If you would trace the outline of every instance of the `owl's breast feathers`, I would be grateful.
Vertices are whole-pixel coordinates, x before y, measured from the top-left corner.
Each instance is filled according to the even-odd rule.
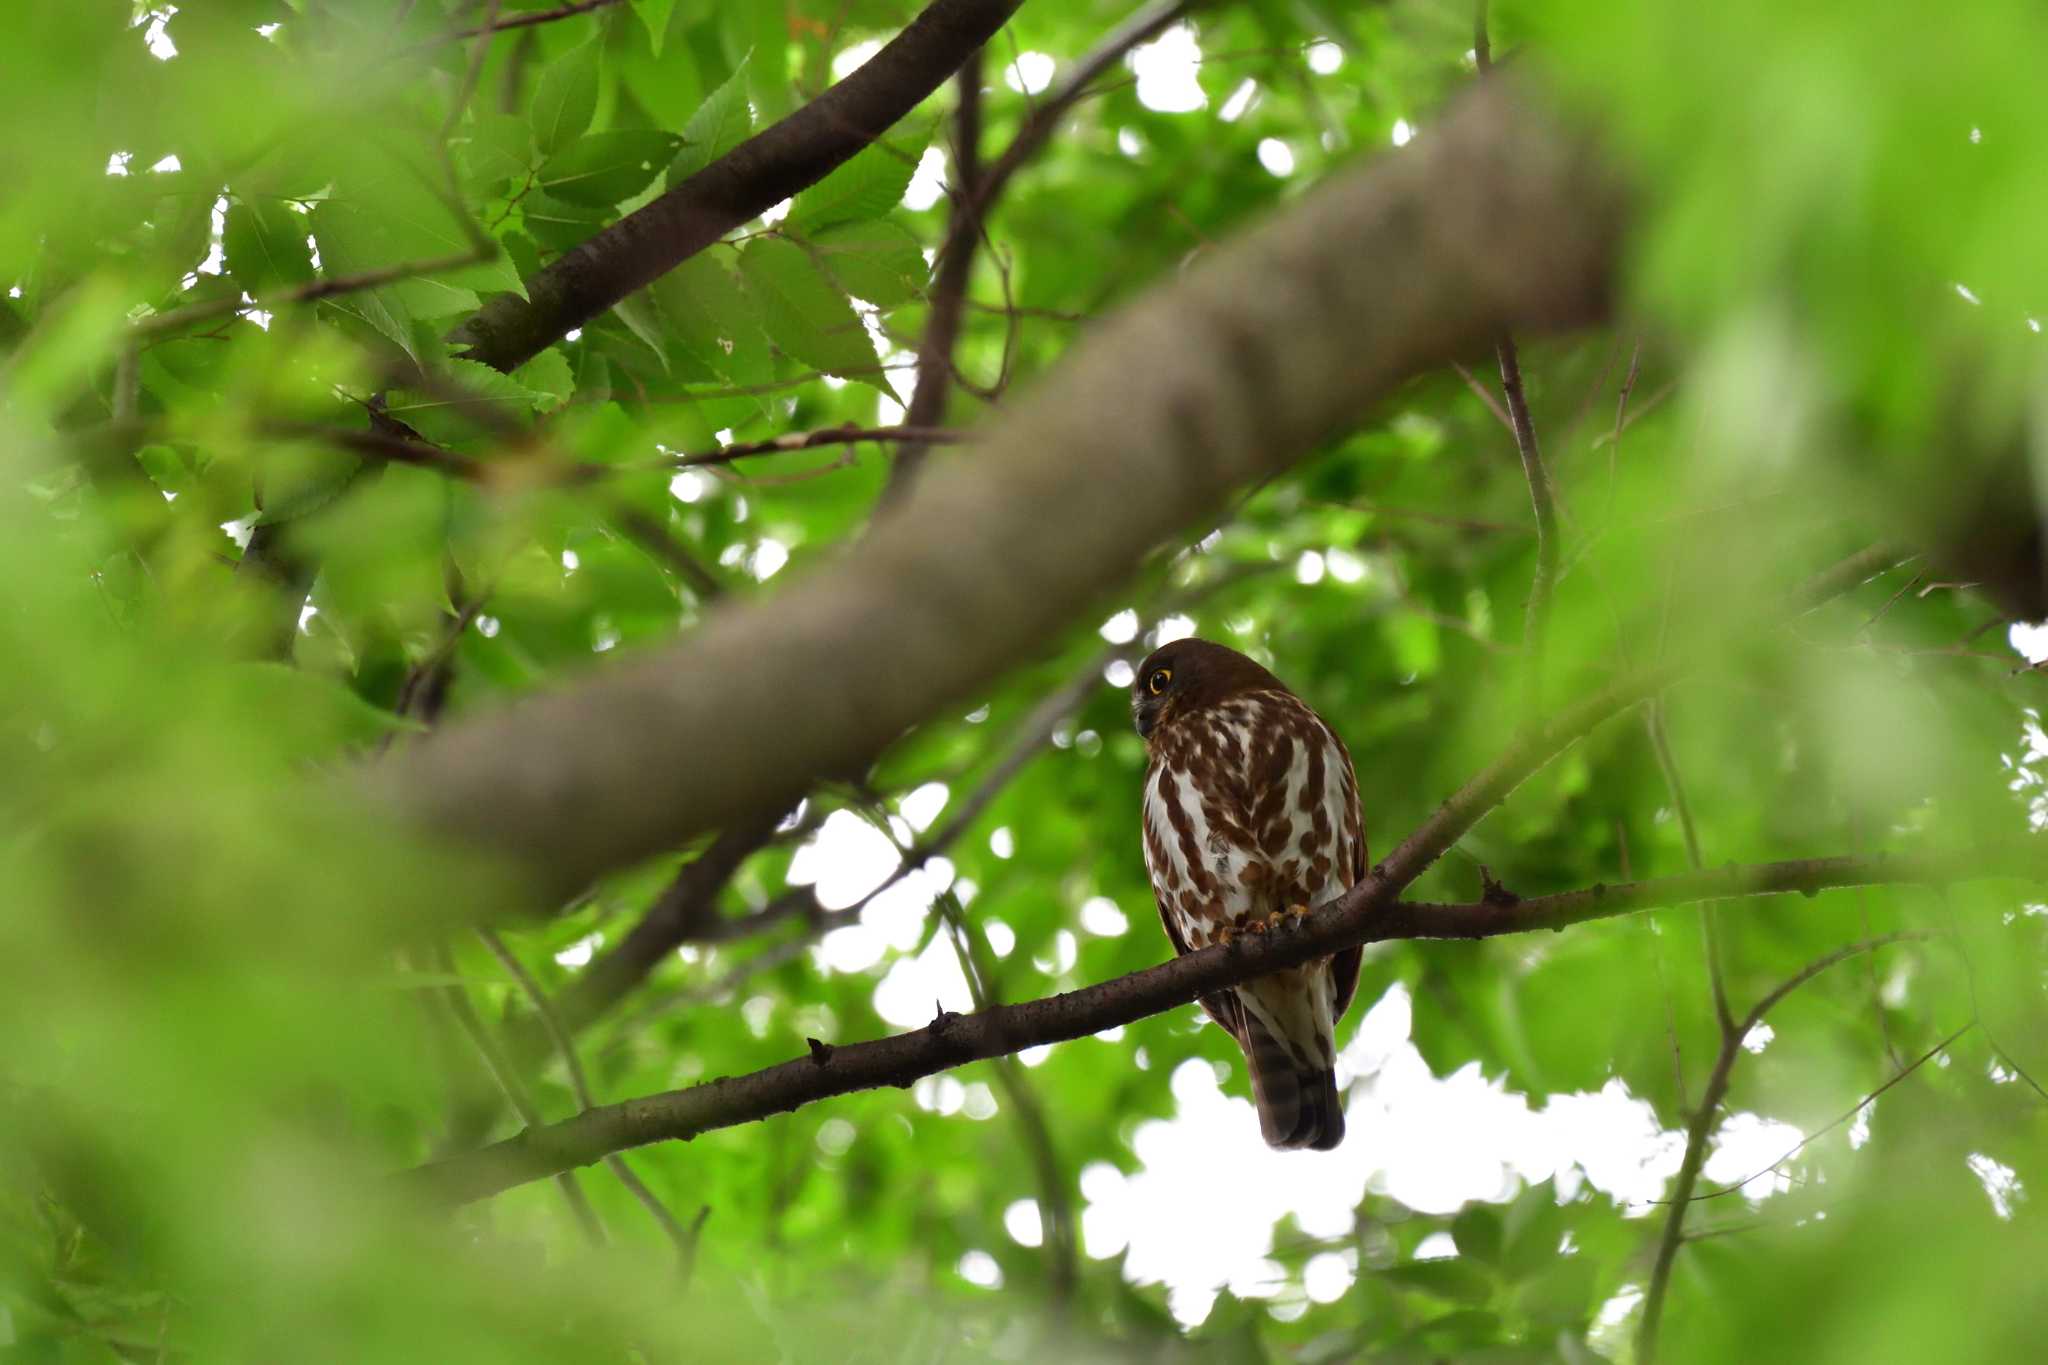
[[[1350,759],[1331,729],[1294,695],[1277,689],[1247,692],[1175,717],[1154,732],[1145,790],[1145,849],[1163,916],[1177,910],[1190,946],[1203,946],[1222,925],[1239,927],[1281,909],[1322,904],[1347,888],[1363,871],[1363,835]]]

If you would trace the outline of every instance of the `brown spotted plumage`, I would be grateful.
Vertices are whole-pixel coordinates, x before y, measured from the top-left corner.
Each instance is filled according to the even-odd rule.
[[[1206,641],[1186,639],[1163,646],[1144,662],[1133,685],[1133,715],[1151,756],[1144,785],[1143,847],[1161,917],[1176,952],[1185,953],[1244,932],[1262,932],[1286,915],[1319,907],[1363,878],[1368,858],[1355,775],[1347,750],[1331,729],[1272,674],[1245,655]],[[1334,1028],[1356,989],[1361,953],[1356,948],[1204,998],[1202,1005],[1245,1051],[1263,1136],[1273,1147],[1329,1149],[1341,1141],[1345,1124],[1334,1078]]]

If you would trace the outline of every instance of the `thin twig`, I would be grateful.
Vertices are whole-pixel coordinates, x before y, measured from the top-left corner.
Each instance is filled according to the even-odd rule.
[[[1469,389],[1488,409],[1496,418],[1504,429],[1513,434],[1515,430],[1514,421],[1497,396],[1463,362],[1453,362],[1452,368]]]
[[[494,931],[488,928],[477,928],[478,937],[520,989],[548,1033],[564,1065],[580,1108],[588,1112],[596,1103],[576,1049],[540,985]],[[685,1228],[628,1165],[621,1153],[606,1154],[604,1164],[642,1205],[669,1236],[677,1249],[680,1270],[687,1274],[695,1257],[696,1228]],[[703,1221],[701,1214],[696,1222],[699,1229]]]
[[[1670,749],[1661,700],[1653,700],[1645,709],[1645,727],[1660,770],[1664,778],[1685,842],[1689,866],[1696,872],[1705,867],[1695,822],[1682,776]],[[1711,990],[1718,1027],[1725,1036],[1735,1028],[1735,1022],[1727,999],[1724,978],[1722,945],[1711,905],[1702,905],[1701,920]]]
[[[609,509],[612,520],[624,533],[644,550],[677,573],[703,603],[718,600],[727,593],[726,585],[707,567],[663,524],[633,504],[618,499]]]
[[[531,1130],[545,1122],[515,1068],[509,1062],[474,1009],[465,991],[451,980],[457,975],[454,961],[445,943],[437,944],[433,956],[436,970],[452,982],[439,988],[437,994],[452,1018],[480,1055],[507,1102]],[[571,1170],[563,1170],[553,1175],[572,1213],[593,1245],[602,1247],[607,1241],[604,1228]]]
[[[1503,331],[1495,345],[1506,409],[1532,501],[1536,539],[1535,560],[1524,623],[1525,682],[1524,718],[1533,719],[1542,707],[1547,633],[1551,599],[1558,576],[1560,542],[1556,490],[1542,455],[1526,399],[1516,343],[1511,333]],[[1492,70],[1487,0],[1476,0],[1474,52],[1478,74],[1484,79]]]
[[[622,0],[577,0],[551,10],[527,12],[500,19],[492,18],[481,25],[446,33],[425,43],[422,47],[436,47],[469,38],[484,37],[500,32],[523,29],[571,18],[619,4]]]
[[[1049,1268],[1049,1285],[1055,1306],[1070,1298],[1078,1277],[1078,1255],[1074,1227],[1072,1193],[1043,1106],[1024,1069],[1013,1054],[991,1059],[992,1072],[1018,1123],[1031,1156],[1039,1188],[1044,1227],[1043,1245]],[[949,889],[935,898],[934,907],[943,920],[976,1010],[985,1010],[1002,1001],[988,965],[991,955],[979,922],[969,919],[957,896]]]
[[[158,336],[196,322],[228,314],[255,311],[275,311],[284,307],[367,290],[400,281],[473,266],[494,259],[497,249],[494,241],[487,250],[480,247],[461,253],[403,263],[345,276],[332,277],[245,302],[240,296],[220,298],[144,317],[132,325],[131,334],[140,337]]]
[[[1724,1025],[1719,1051],[1700,1104],[1688,1126],[1685,1149],[1661,1232],[1636,1334],[1636,1358],[1640,1365],[1655,1365],[1662,1314],[1676,1253],[1684,1237],[1684,1219],[1690,1203],[1730,1192],[1726,1189],[1710,1195],[1694,1195],[1695,1188],[1707,1155],[1707,1147],[1745,1039],[1785,997],[1839,962],[1895,942],[1932,937],[1927,931],[1916,931],[1887,935],[1851,944],[1814,960],[1764,995],[1739,1024]],[[1888,1081],[1862,1103],[1867,1104],[1904,1076],[1904,1072]],[[1773,1166],[1781,1165],[1813,1138],[1807,1138]],[[1759,1178],[1753,1175],[1730,1190]],[[1956,1034],[1935,1049],[1946,1047]]]
[[[957,94],[954,122],[953,181],[954,194],[948,240],[958,244],[941,259],[928,295],[927,321],[918,352],[917,380],[903,424],[912,427],[934,427],[944,419],[975,245],[980,235],[979,218],[984,206],[979,194],[983,59],[978,50],[961,67],[955,79]],[[899,446],[880,498],[879,511],[895,506],[907,493],[928,453],[929,444],[911,439]]]

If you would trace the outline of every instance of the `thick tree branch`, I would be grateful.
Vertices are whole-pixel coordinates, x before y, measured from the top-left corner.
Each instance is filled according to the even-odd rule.
[[[1075,992],[963,1016],[943,1014],[924,1030],[827,1050],[760,1072],[605,1107],[469,1154],[424,1166],[407,1175],[427,1198],[457,1204],[596,1160],[608,1152],[749,1122],[831,1096],[886,1086],[907,1086],[924,1075],[1036,1046],[1082,1037],[1190,1002],[1199,996],[1360,943],[1411,938],[1469,939],[1549,929],[1666,906],[1862,885],[1938,883],[1996,877],[2048,880],[2048,846],[2037,840],[1942,853],[1825,858],[1740,867],[1522,900],[1504,896],[1456,906],[1394,902],[1396,884],[1377,872],[1338,901],[1282,932],[1246,937]]]
[[[1216,509],[1235,488],[1284,469],[1406,377],[1483,343],[1511,323],[1542,329],[1593,321],[1604,313],[1620,216],[1618,198],[1587,147],[1563,135],[1497,79],[1402,153],[1337,179],[1084,339],[1031,397],[1012,404],[973,458],[936,470],[854,550],[760,606],[716,612],[687,639],[568,689],[445,729],[369,775],[372,790],[405,822],[523,861],[536,900],[555,903],[601,874],[766,805],[821,773],[856,771],[914,723],[975,691],[1043,646],[1137,566],[1148,549]]]
[[[908,114],[1005,23],[1023,0],[936,0],[868,62],[807,104],[654,200],[569,250],[527,282],[528,298],[508,293],[493,297],[452,338],[475,360],[509,372],[572,329],[594,318],[760,213],[821,179]]]

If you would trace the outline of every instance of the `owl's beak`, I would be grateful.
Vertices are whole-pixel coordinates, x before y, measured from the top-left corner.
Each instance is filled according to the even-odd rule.
[[[1134,725],[1141,738],[1148,740],[1159,722],[1161,705],[1160,700],[1153,698],[1140,698],[1133,701],[1132,709]]]

